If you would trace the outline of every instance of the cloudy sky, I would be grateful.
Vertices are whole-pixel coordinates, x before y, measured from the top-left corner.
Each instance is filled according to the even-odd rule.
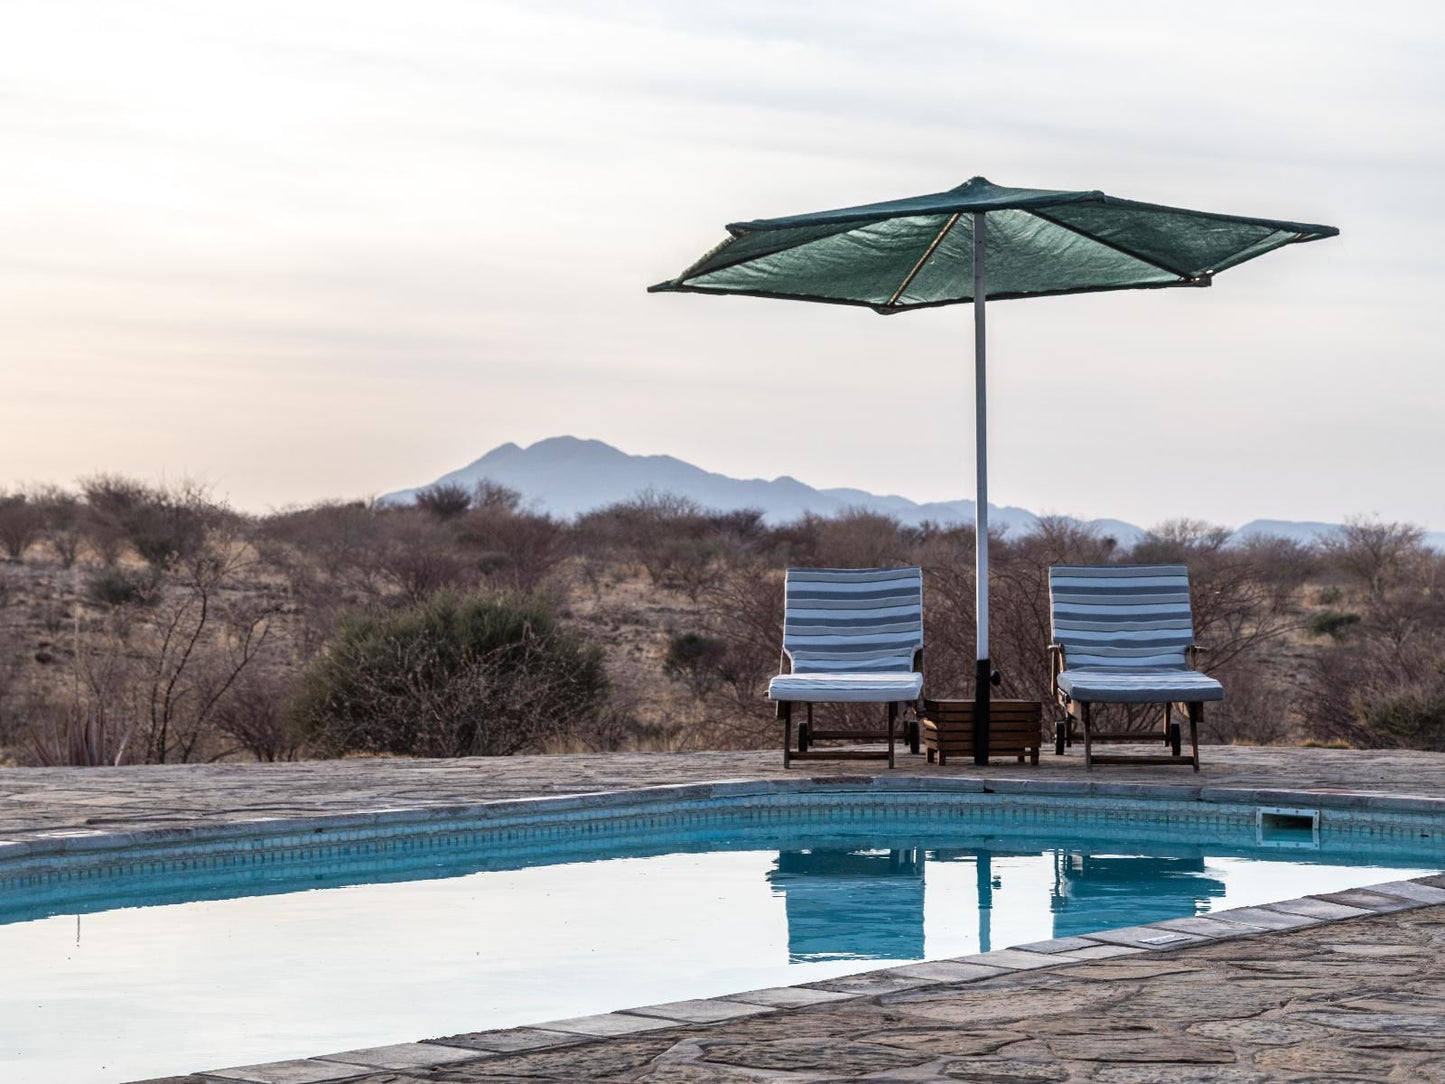
[[[777,476],[938,500],[971,490],[971,317],[959,307],[881,319],[866,311],[752,299],[644,294],[720,239],[724,222],[937,191],[981,173],[999,184],[1087,189],[1211,210],[1337,224],[1341,238],[1285,250],[1222,275],[1214,287],[1000,303],[990,307],[992,497],[999,503],[1150,523],[1166,517],[1332,519],[1363,512],[1445,528],[1442,305],[1445,284],[1445,17],[1439,4],[1115,4],[540,2],[58,2],[11,6],[0,45],[0,486],[114,470],[150,477],[200,476],[247,509],[385,491],[426,481],[499,445],[571,432],[639,452],[667,452],[733,476]]]

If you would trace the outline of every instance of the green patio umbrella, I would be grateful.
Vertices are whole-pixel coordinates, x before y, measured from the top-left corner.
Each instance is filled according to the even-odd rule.
[[[965,302],[974,303],[976,454],[976,760],[986,763],[989,690],[996,677],[989,659],[985,339],[985,301],[1126,289],[1209,286],[1218,273],[1283,246],[1337,235],[1334,227],[1194,211],[1115,198],[1098,191],[1063,191],[1002,187],[977,177],[945,192],[835,210],[730,224],[728,238],[675,278],[648,288],[653,292],[735,294],[868,307],[884,315]]]

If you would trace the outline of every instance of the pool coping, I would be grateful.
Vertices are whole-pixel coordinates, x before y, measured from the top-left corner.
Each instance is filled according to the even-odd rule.
[[[553,1049],[609,1038],[796,1010],[903,991],[969,984],[1026,972],[1050,972],[1109,958],[1171,950],[1436,905],[1445,905],[1445,873],[1175,919],[1029,943],[951,959],[917,962],[819,981],[625,1009],[569,1019],[267,1063],[191,1072],[193,1079],[247,1084],[341,1084],[383,1071],[442,1069],[522,1051]],[[1057,780],[886,775],[835,775],[778,779],[740,779],[605,790],[575,794],[390,808],[299,817],[254,817],[222,823],[117,832],[94,829],[42,830],[19,840],[0,839],[0,864],[161,845],[368,827],[419,825],[459,818],[501,819],[533,811],[555,813],[706,799],[831,790],[1086,797],[1261,806],[1303,806],[1324,809],[1445,816],[1445,799],[1351,790]]]
[[[792,778],[738,779],[611,789],[570,794],[497,799],[473,803],[443,803],[302,816],[254,816],[224,822],[126,831],[80,828],[45,829],[24,833],[24,838],[0,838],[0,865],[24,858],[51,857],[169,843],[210,841],[349,828],[416,825],[459,818],[498,819],[536,809],[554,813],[630,804],[784,793],[804,793],[820,789],[986,794],[1050,797],[1091,797],[1266,806],[1306,805],[1321,809],[1392,813],[1413,813],[1445,817],[1445,798],[1326,788],[1276,788],[1013,778],[982,779],[902,774],[802,776]]]

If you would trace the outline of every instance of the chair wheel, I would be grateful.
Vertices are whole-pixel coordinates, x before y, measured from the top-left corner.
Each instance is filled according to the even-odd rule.
[[[1056,723],[1055,734],[1055,755],[1063,755],[1065,751],[1066,739],[1066,724],[1061,721]]]
[[[810,730],[808,722],[799,722],[797,729],[798,752],[807,752],[810,742]]]
[[[919,754],[921,746],[921,728],[920,723],[916,718],[909,721],[907,732],[907,738],[910,752],[915,755]]]

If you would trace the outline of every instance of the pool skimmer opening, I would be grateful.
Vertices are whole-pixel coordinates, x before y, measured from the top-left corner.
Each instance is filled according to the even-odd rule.
[[[1319,826],[1320,814],[1318,809],[1282,807],[1258,807],[1256,813],[1256,839],[1259,846],[1286,849],[1318,849],[1320,845]]]

